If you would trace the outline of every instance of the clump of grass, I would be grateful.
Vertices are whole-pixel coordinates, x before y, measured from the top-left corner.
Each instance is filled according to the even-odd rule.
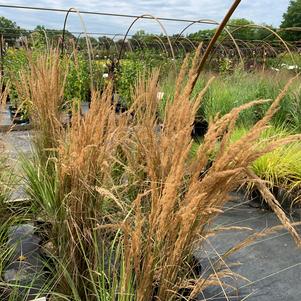
[[[18,97],[23,106],[29,106],[30,119],[38,133],[35,137],[36,150],[40,153],[39,156],[46,162],[49,156],[48,152],[51,152],[57,148],[61,130],[62,130],[62,114],[61,109],[64,102],[64,94],[65,80],[67,75],[67,71],[60,67],[60,58],[58,50],[55,49],[35,57],[30,55],[30,51],[27,55],[28,59],[28,68],[24,69],[20,71],[19,80],[14,83],[17,91]]]
[[[87,114],[83,117],[74,112],[72,120],[72,125],[68,130],[66,134],[65,140],[60,140],[60,144],[58,150],[58,160],[57,165],[60,185],[59,192],[59,197],[66,209],[67,217],[66,215],[67,224],[71,237],[75,237],[76,232],[85,233],[85,239],[89,242],[89,230],[93,229],[98,223],[102,223],[103,213],[103,207],[106,207],[109,199],[111,203],[108,206],[119,208],[120,211],[124,210],[123,204],[117,201],[112,202],[112,192],[106,189],[112,184],[111,173],[118,147],[127,136],[127,119],[122,117],[118,118],[111,102],[112,96],[112,89],[110,85],[102,96],[97,92],[93,93],[90,109]],[[71,249],[75,247],[68,242]]]
[[[136,282],[137,300],[177,300],[182,288],[192,283],[194,289],[190,291],[189,299],[193,298],[208,285],[207,279],[200,278],[191,282],[189,278],[191,274],[189,260],[198,239],[206,235],[207,227],[215,216],[221,213],[223,206],[229,199],[229,193],[248,181],[257,181],[267,200],[282,222],[300,245],[300,240],[297,233],[281,210],[279,204],[249,169],[253,161],[282,144],[300,139],[300,135],[269,142],[263,147],[259,147],[258,141],[267,124],[278,109],[280,102],[288,91],[291,81],[285,87],[269,109],[264,117],[255,124],[245,136],[232,145],[229,141],[240,112],[253,106],[265,104],[266,100],[259,100],[245,104],[212,122],[202,144],[198,148],[194,159],[189,159],[192,140],[190,135],[195,117],[205,90],[200,93],[194,100],[190,100],[199,59],[197,55],[190,70],[186,84],[182,85],[187,69],[187,59],[184,64],[177,80],[176,89],[172,102],[167,102],[161,131],[157,131],[155,88],[152,84],[138,85],[137,98],[141,108],[137,126],[133,129],[132,144],[134,148],[128,162],[135,162],[143,172],[144,186],[133,203],[133,210],[131,222],[128,220],[124,223],[126,270],[135,270]],[[212,166],[208,168],[210,156],[214,150],[217,154]]]
[[[2,216],[1,212],[4,211],[7,207],[7,201],[8,201],[11,194],[12,187],[12,171],[8,164],[7,159],[7,157],[1,153],[0,156],[0,207],[0,218],[1,220]]]
[[[235,70],[234,72],[226,75],[216,74],[216,79],[209,88],[198,111],[197,118],[204,119],[208,122],[212,121],[217,114],[224,115],[228,113],[234,108],[247,103],[251,100],[260,99],[275,99],[281,89],[285,84],[293,75],[285,71],[274,73],[268,71],[262,72],[247,72],[240,70]],[[272,119],[272,123],[277,126],[285,123],[287,127],[295,131],[299,131],[299,102],[300,96],[299,81],[297,79],[281,103],[278,111]],[[249,127],[253,125],[264,116],[269,106],[267,103],[260,106],[255,106],[244,111],[240,115],[237,123],[241,127]],[[213,75],[209,72],[203,74],[196,83],[193,94],[197,93],[203,89],[207,80]],[[163,89],[166,95],[172,96],[172,92],[175,88],[175,81],[168,80],[163,83]]]
[[[301,165],[301,146],[300,142],[294,142],[286,145],[281,145],[270,153],[265,154],[252,163],[251,168],[256,175],[265,182],[267,186],[272,190],[279,188],[287,192],[292,192],[299,199],[298,187],[299,189],[301,181],[300,175]],[[278,127],[271,126],[263,132],[260,138],[261,144],[265,144],[266,142],[284,138],[292,134],[284,126]],[[235,130],[231,138],[234,141],[240,138],[248,132],[248,129],[244,128],[240,128]]]
[[[294,131],[300,133],[301,131],[301,88],[299,85],[299,88],[294,91],[290,96],[288,99],[286,107],[287,107],[285,119],[286,119],[286,124]]]
[[[205,237],[212,219],[222,212],[223,206],[230,198],[229,193],[249,181],[256,183],[271,207],[299,245],[301,241],[296,231],[286,217],[277,201],[258,177],[249,169],[252,162],[281,145],[300,140],[300,135],[291,136],[267,141],[261,145],[260,138],[290,87],[292,80],[287,84],[261,119],[242,137],[232,144],[231,137],[240,113],[255,106],[268,104],[267,100],[259,100],[247,103],[212,121],[202,143],[195,151],[195,156],[191,157],[190,152],[193,142],[191,136],[192,127],[202,100],[212,80],[211,79],[200,93],[193,94],[194,85],[201,62],[199,48],[189,71],[187,57],[180,71],[172,99],[167,99],[163,114],[159,121],[158,111],[162,109],[157,97],[159,72],[155,72],[148,79],[140,78],[133,93],[133,102],[129,111],[117,116],[112,105],[112,85],[108,86],[104,94],[94,93],[90,110],[85,117],[74,111],[71,127],[64,131],[48,131],[57,155],[54,161],[56,180],[54,193],[37,194],[51,197],[40,200],[46,210],[48,201],[53,203],[48,215],[53,225],[55,252],[63,260],[62,284],[67,284],[75,300],[101,300],[104,295],[109,300],[179,300],[184,289],[189,288],[187,299],[191,300],[209,285],[217,282],[222,273],[215,274],[208,278],[195,278],[190,260],[200,238]],[[106,254],[112,254],[111,246],[118,259],[117,277],[110,283],[110,273],[102,263]],[[36,189],[33,185],[37,180],[37,171],[30,181],[33,196]],[[116,246],[116,234],[121,244]],[[212,153],[215,153],[215,160],[211,163]],[[43,192],[46,188],[40,185],[39,189]],[[41,86],[42,91],[47,87]]]
[[[277,74],[266,71],[267,72],[249,72],[237,71],[226,76],[219,75],[216,80],[211,86],[204,100],[199,113],[209,122],[214,119],[217,114],[224,115],[228,113],[234,108],[247,103],[252,99],[275,99],[281,89],[292,76],[286,72],[277,73]],[[293,119],[290,118],[292,98],[297,92],[296,86],[298,81],[295,82],[297,83],[293,85],[290,92],[285,95],[284,99],[281,103],[278,111],[273,118],[273,123],[277,125],[285,123],[292,127],[296,124]],[[264,116],[268,108],[267,104],[250,108],[241,113],[238,122],[239,126],[249,127],[253,125]],[[204,85],[201,79],[198,85],[198,89]]]
[[[110,234],[103,231],[95,231],[98,226],[113,218],[114,214],[124,216],[127,208],[126,202],[114,197],[114,168],[119,147],[128,136],[128,116],[116,116],[114,107],[111,102],[112,96],[112,85],[110,84],[102,95],[98,92],[93,92],[90,108],[85,117],[74,109],[72,115],[71,126],[65,130],[61,130],[58,137],[56,131],[51,131],[56,135],[50,139],[56,139],[55,157],[50,156],[48,160],[54,167],[50,174],[47,165],[40,164],[40,159],[33,163],[24,159],[23,167],[27,176],[28,191],[38,209],[40,206],[40,213],[52,224],[51,240],[55,247],[55,254],[61,259],[65,259],[67,274],[72,275],[72,281],[76,286],[81,297],[86,296],[86,286],[90,287],[90,280],[86,279],[91,268],[97,269],[97,264],[99,257],[92,246],[97,240],[100,247],[105,238]]]
[[[5,107],[7,99],[9,92],[9,82],[5,83],[7,84],[5,86],[4,80],[1,74],[0,77],[0,106],[2,110]]]

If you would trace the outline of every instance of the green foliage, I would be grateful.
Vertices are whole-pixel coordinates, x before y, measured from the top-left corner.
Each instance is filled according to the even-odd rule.
[[[28,64],[27,53],[25,49],[23,48],[16,49],[14,48],[8,48],[8,49],[5,56],[4,57],[4,73],[5,79],[6,81],[10,80],[10,99],[12,103],[13,104],[17,105],[18,103],[18,99],[15,87],[14,85],[15,81],[19,79],[19,74],[20,70],[26,68]]]
[[[260,98],[260,92],[258,91],[260,87],[257,87],[257,94],[256,92],[256,88],[254,88],[254,84],[253,80],[255,77],[250,74],[239,72],[225,76],[219,77],[212,83],[207,94],[204,99],[203,104],[203,110],[205,118],[208,122],[209,121],[219,114],[223,115],[230,112],[233,108],[255,99]],[[239,122],[244,124],[248,124],[250,125],[254,123],[256,117],[254,113],[253,108],[242,112],[240,117]]]
[[[106,68],[103,60],[92,60],[92,74],[91,76],[89,65],[89,60],[85,54],[81,52],[77,52],[73,57],[66,56],[62,59],[62,63],[68,70],[65,87],[64,94],[66,101],[70,103],[71,102],[78,101],[76,102],[90,101],[89,96],[90,98],[91,79],[93,83],[93,88],[101,91],[103,89],[104,83],[103,75]]]
[[[24,32],[25,34],[25,30],[21,30],[19,26],[14,22],[2,16],[0,16],[0,35],[4,35],[3,36],[5,40],[9,45],[13,45],[15,43],[16,39],[20,37]]]
[[[223,115],[230,112],[233,108],[257,99],[275,99],[281,89],[291,75],[287,72],[271,73],[248,73],[237,69],[234,73],[230,74],[220,75],[214,80],[205,96],[199,112],[207,121],[213,120],[217,114]],[[298,82],[292,88],[290,93],[287,94],[280,106],[278,113],[276,113],[273,119],[273,123],[277,125],[285,123],[293,130],[298,124],[296,117],[291,116],[292,112],[291,108],[292,100],[297,101],[300,93],[298,87]],[[241,113],[238,123],[247,126],[251,126],[265,114],[268,104],[264,105],[256,106]],[[204,86],[206,80],[201,79],[196,88],[199,90]]]
[[[218,75],[212,83],[204,97],[198,115],[209,122],[215,118],[219,114],[224,115],[230,112],[233,108],[257,99],[274,99],[285,84],[292,75],[291,73],[284,71],[278,73],[268,72],[261,73],[257,72],[247,72],[237,69],[231,74],[227,65],[222,70],[224,74]],[[299,83],[297,80],[280,105],[280,109],[275,115],[272,122],[276,125],[285,123],[290,129],[299,133],[301,129],[300,124],[300,93]],[[245,126],[251,126],[264,115],[269,105],[263,104],[244,111],[240,115],[238,123]],[[175,88],[175,82],[173,76],[164,81],[162,87],[165,94],[164,101],[168,98],[172,97],[173,92]],[[198,80],[195,88],[194,95],[203,89],[206,83],[213,74],[207,73]]]
[[[33,49],[45,49],[50,46],[49,45],[50,42],[47,35],[46,30],[45,28],[41,26],[37,26],[34,31],[29,35],[30,39],[31,45]]]
[[[105,243],[99,239],[96,229],[94,232],[93,242],[90,247],[94,254],[94,261],[92,262],[86,257],[87,272],[85,276],[85,281],[90,284],[85,287],[79,287],[77,283],[73,280],[73,275],[70,274],[66,268],[68,265],[68,258],[60,258],[53,256],[54,266],[50,266],[51,271],[55,279],[61,279],[61,283],[58,283],[49,293],[51,299],[56,301],[65,300],[84,301],[88,300],[105,301],[133,301],[137,300],[132,272],[125,269],[124,247],[118,230],[112,241]],[[82,241],[79,239],[78,243],[80,247],[83,247]],[[84,254],[88,250],[82,250]]]
[[[280,188],[286,191],[294,192],[295,201],[299,199],[300,195],[299,190],[301,186],[301,142],[294,142],[287,145],[279,145],[275,150],[263,155],[253,162],[250,168],[259,178],[266,182],[267,186],[271,189]],[[293,133],[286,128],[285,124],[280,126],[271,126],[262,132],[260,138],[260,144],[262,148],[270,141],[275,141],[287,137]],[[250,129],[249,127],[237,127],[231,135],[230,140],[230,144],[236,142],[248,133]],[[203,141],[199,141],[193,143],[191,150],[191,156],[195,156],[199,145]],[[213,162],[219,147],[218,145],[215,150],[210,155]],[[249,188],[254,187],[251,184]]]
[[[87,41],[85,36],[80,36],[82,37],[78,38],[77,42],[77,46],[82,50],[87,49]],[[93,48],[95,48],[99,46],[99,40],[97,40],[97,39],[93,37],[89,37],[90,41],[91,44]]]
[[[240,18],[238,19],[232,19],[228,22],[227,27],[231,33],[234,39],[247,40],[261,40],[267,37],[270,33],[269,31],[263,28],[258,27],[254,26],[256,24],[252,21],[244,18]],[[215,29],[204,29],[206,30],[201,30],[197,32],[189,34],[187,37],[190,39],[194,39],[199,41],[208,40],[212,38],[215,32]],[[230,39],[229,34],[224,30],[219,39],[223,39],[225,38]],[[273,29],[273,26],[266,25],[266,27]]]
[[[58,181],[55,172],[49,172],[50,165],[54,166],[53,165],[50,159],[49,166],[43,166],[37,156],[38,155],[33,155],[33,158],[31,159],[26,158],[25,156],[21,157],[22,166],[25,177],[26,191],[32,202],[32,206],[31,210],[40,216],[42,211],[47,220],[51,220],[56,217],[60,212],[60,205],[58,202]]]
[[[242,19],[233,19],[228,22],[229,29],[230,28],[231,28],[232,34],[235,39],[248,40],[257,39],[256,33],[257,35],[257,29],[252,27],[249,27],[249,25],[254,25],[254,22],[248,20],[244,18],[240,18]],[[226,35],[226,33],[223,34]]]
[[[287,113],[285,117],[287,120],[287,122],[291,127],[294,132],[301,133],[301,87],[298,88],[289,95],[289,101],[287,101],[288,112]]]
[[[82,53],[78,53],[75,58],[65,57],[64,63],[68,69],[68,73],[66,81],[65,90],[65,98],[67,101],[71,101],[76,98],[78,101],[86,101],[87,99],[90,86],[90,81],[89,64],[88,62]]]
[[[69,101],[76,99],[79,101],[87,101],[88,99],[90,87],[90,73],[88,60],[83,53],[79,53],[74,57],[73,55],[70,59],[67,55],[63,58],[61,58],[61,63],[64,68],[68,69],[68,73],[66,81],[65,94],[65,99]],[[40,37],[43,38],[36,48],[29,53],[26,49],[22,48],[17,49],[13,48],[9,48],[4,58],[5,79],[10,81],[11,85],[10,92],[11,103],[17,106],[20,105],[15,88],[14,83],[19,80],[19,74],[21,70],[27,69],[28,63],[28,55],[35,58],[45,51],[44,44],[44,37]],[[102,76],[104,67],[95,60],[93,63],[93,77],[94,85],[99,88],[103,85]]]
[[[206,29],[204,30],[200,30],[197,32],[189,34],[187,37],[188,38],[192,40],[202,41],[206,40],[210,40],[213,36],[215,32],[215,29]]]
[[[284,13],[282,22],[280,27],[284,29],[287,28],[297,27],[301,27],[301,0],[291,0],[286,13]],[[299,31],[294,31],[288,30],[283,32],[283,37],[287,40],[292,41],[296,41],[301,39],[301,32]]]
[[[227,73],[228,72],[232,70],[233,70],[233,61],[230,59],[226,57],[222,58],[220,58],[219,61],[219,70],[221,74]]]
[[[228,28],[231,32],[234,39],[247,40],[261,40],[265,38],[271,34],[269,30],[266,29],[259,26],[257,27],[253,21],[245,19],[246,18],[242,18],[240,19],[233,19],[228,22]],[[276,29],[269,25],[263,25],[266,27],[271,28],[269,29],[275,30]],[[227,36],[227,32],[223,32],[223,36]]]
[[[150,74],[152,70],[159,67],[163,78],[168,74],[170,70],[176,66],[177,62],[171,61],[163,55],[159,54],[153,51],[149,50],[147,51],[137,51],[134,53],[128,53],[127,58],[121,61],[121,65],[117,73],[117,83],[116,83],[118,94],[120,94],[126,101],[130,103],[131,99],[131,92],[132,88],[135,84],[139,76],[143,74]]]
[[[283,64],[289,66],[295,66],[295,65],[299,66],[300,69],[301,67],[301,54],[297,52],[293,52],[291,53],[283,53],[279,54],[276,58],[269,58],[268,61],[268,65],[272,67],[281,69],[283,66]]]
[[[146,70],[146,68],[142,60],[131,60],[125,59],[127,60],[123,60],[120,68],[117,72],[116,80],[117,86],[117,90],[120,95],[129,102],[131,98],[131,90],[138,78],[139,74],[140,74]]]

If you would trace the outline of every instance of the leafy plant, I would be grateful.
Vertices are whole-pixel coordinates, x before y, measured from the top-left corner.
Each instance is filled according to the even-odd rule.
[[[290,66],[297,67],[301,68],[301,54],[297,52],[292,52],[290,53],[282,53],[277,56],[278,57],[272,58],[268,58],[268,65],[275,68],[282,69],[286,69]]]
[[[89,66],[87,61],[83,54],[76,52],[71,57],[67,56],[62,59],[66,67],[65,67],[68,71],[64,93],[65,100],[70,100],[77,99],[77,101],[87,101],[89,93],[90,85],[90,81]],[[72,103],[71,106],[72,108]]]
[[[233,70],[233,64],[232,60],[226,57],[219,59],[219,70],[221,74],[226,73],[232,70]]]
[[[129,105],[132,102],[131,97],[132,90],[141,74],[145,74],[147,76],[151,74],[151,72],[157,68],[160,68],[161,72],[160,73],[163,78],[169,73],[176,69],[177,65],[181,64],[182,60],[174,61],[161,54],[159,55],[149,50],[141,52],[137,51],[134,53],[128,53],[126,59],[121,61],[121,64],[116,76],[117,81],[116,85],[117,87],[117,91],[127,102]]]
[[[24,48],[16,49],[12,48],[8,48],[8,49],[4,57],[5,82],[10,82],[11,84],[10,93],[9,93],[11,104],[17,107],[20,105],[20,100],[19,102],[18,97],[15,85],[15,81],[19,80],[19,73],[22,69],[26,68],[28,62],[27,57],[27,53],[25,49]]]

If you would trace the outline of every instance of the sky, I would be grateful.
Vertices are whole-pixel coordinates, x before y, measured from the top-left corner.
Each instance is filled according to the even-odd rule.
[[[86,11],[115,13],[139,15],[146,14],[150,14],[157,17],[167,17],[196,20],[201,19],[212,19],[220,22],[227,11],[233,2],[233,0],[167,0],[163,1],[157,0],[66,0],[0,0],[0,4],[18,5],[51,8],[58,8],[67,9],[73,7],[79,10]],[[258,24],[264,23],[270,25],[279,26],[281,22],[283,13],[286,11],[290,0],[242,0],[240,5],[233,16],[233,18],[246,18],[252,20]],[[31,10],[12,9],[0,7],[0,15],[15,21],[21,27],[27,29],[32,29],[37,25],[45,25],[45,27],[53,29],[61,29],[63,25],[65,14],[52,12],[38,12]],[[97,32],[104,33],[121,34],[126,31],[132,20],[127,18],[86,15],[82,15],[83,19],[88,32]],[[160,26],[153,20],[138,20],[130,32],[134,33],[138,30],[143,30],[153,33],[161,33]],[[172,34],[180,32],[188,23],[163,21],[163,24],[168,34]],[[71,14],[66,28],[72,32],[83,31],[79,17],[75,14]],[[203,29],[208,28],[208,25],[203,25],[197,24],[190,27],[187,32],[194,32]]]

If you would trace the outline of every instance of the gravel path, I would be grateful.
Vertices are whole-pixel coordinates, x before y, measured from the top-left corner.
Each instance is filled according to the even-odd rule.
[[[9,155],[9,158],[15,160],[17,159],[19,154],[30,154],[31,152],[32,131],[12,131],[8,133],[0,133],[0,139],[4,144],[4,149],[5,153]]]
[[[21,155],[30,156],[32,151],[31,145],[32,137],[32,131],[12,131],[7,133],[0,133],[0,141],[4,146],[4,153],[8,158],[9,165],[12,167],[16,176],[17,184],[11,196],[11,201],[26,199],[27,197],[24,191],[24,187],[22,177],[17,177],[22,174],[19,157]]]

